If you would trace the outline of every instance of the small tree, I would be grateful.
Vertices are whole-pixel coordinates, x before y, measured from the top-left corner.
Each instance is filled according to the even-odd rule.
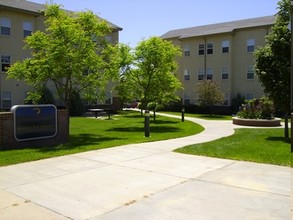
[[[160,104],[164,104],[177,99],[176,91],[182,87],[180,82],[174,74],[177,68],[177,63],[175,58],[181,54],[180,49],[174,46],[173,44],[158,37],[152,37],[147,40],[141,41],[134,50],[132,58],[133,62],[128,62],[129,67],[120,77],[120,86],[117,88],[121,95],[126,95],[127,98],[136,99],[142,101],[142,109],[147,109],[150,102],[154,102]]]
[[[220,86],[215,82],[210,80],[204,80],[198,84],[197,91],[199,99],[199,103],[200,105],[205,107],[209,107],[211,112],[211,107],[212,107],[217,104],[222,104],[224,100],[224,94],[221,90]]]
[[[94,94],[98,87],[103,92],[108,81],[118,73],[118,56],[117,49],[106,41],[105,35],[111,32],[111,27],[104,21],[99,18],[90,11],[74,13],[70,13],[60,9],[60,6],[54,4],[46,6],[44,13],[46,30],[43,32],[37,31],[25,39],[26,48],[31,50],[32,57],[15,63],[7,70],[8,78],[14,78],[19,80],[23,80],[34,88],[30,97],[36,103],[40,97],[39,93],[42,91],[42,87],[48,83],[52,83],[56,89],[60,99],[63,100],[65,106],[70,112],[70,105],[73,91],[80,93],[86,92]]]
[[[290,84],[291,39],[291,31],[287,28],[290,22],[291,14],[291,4],[290,0],[282,0],[278,3],[279,7],[279,11],[277,15],[276,22],[266,39],[266,45],[256,50],[254,54],[256,59],[256,64],[255,66],[256,74],[267,96],[272,99],[277,108],[285,113],[286,122],[285,129],[285,137],[289,137],[288,124],[288,117],[290,110],[290,99],[291,95]]]

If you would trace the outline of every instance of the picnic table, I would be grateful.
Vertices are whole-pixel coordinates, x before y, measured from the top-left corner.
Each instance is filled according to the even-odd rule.
[[[94,112],[95,118],[97,118],[99,112],[100,113],[104,112],[104,109],[88,109],[88,111],[93,112]]]
[[[109,120],[112,112],[113,112],[112,109],[88,109],[88,111],[93,112],[94,112],[95,116],[96,119],[99,113],[101,113],[106,112],[108,114],[108,118]]]

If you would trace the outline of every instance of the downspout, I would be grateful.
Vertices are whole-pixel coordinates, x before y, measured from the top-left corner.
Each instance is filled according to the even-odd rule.
[[[207,44],[206,41],[207,43],[206,38],[204,35],[203,39],[204,37],[204,80],[207,80]]]

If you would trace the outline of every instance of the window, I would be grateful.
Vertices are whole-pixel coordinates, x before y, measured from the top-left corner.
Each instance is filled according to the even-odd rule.
[[[204,69],[199,69],[198,72],[198,80],[203,80],[204,78]]]
[[[9,91],[3,91],[2,94],[2,108],[7,109],[11,108],[12,104],[11,106],[12,103],[11,102],[11,92]]]
[[[222,80],[226,80],[229,79],[229,71],[228,67],[222,67],[221,74],[222,72]]]
[[[247,79],[250,80],[254,79],[254,68],[252,66],[248,66],[247,69]]]
[[[8,67],[10,66],[10,56],[3,56],[2,54],[1,59],[1,71],[6,72]]]
[[[190,103],[190,97],[186,94],[184,94],[184,98],[183,102],[184,100],[184,105],[189,105]]]
[[[207,77],[206,75],[207,79],[208,80],[212,80],[213,78],[213,69],[211,68],[207,68]]]
[[[6,18],[0,18],[1,34],[2,35],[10,36],[11,23],[10,19]]]
[[[184,56],[190,56],[190,50],[186,50],[185,48],[184,52]]]
[[[207,54],[213,54],[213,43],[208,43],[207,46]]]
[[[247,52],[252,53],[254,51],[255,45],[255,39],[248,39],[247,42]]]
[[[190,49],[189,45],[185,45],[184,48],[184,56],[190,56]]]
[[[31,35],[33,30],[33,26],[32,22],[23,22],[23,36],[26,37]]]
[[[112,36],[106,36],[105,39],[108,43],[112,43]]]
[[[190,80],[190,74],[188,69],[185,69],[184,72],[184,80],[186,81]]]
[[[223,105],[226,106],[230,105],[229,104],[229,94],[227,93],[225,93],[224,97],[224,101]]]
[[[229,53],[229,41],[227,40],[223,41],[222,42],[222,53]]]
[[[105,104],[109,104],[108,105],[112,104],[112,95],[109,91],[108,93],[107,91],[106,96]]]
[[[204,55],[205,53],[205,44],[199,44],[198,47],[198,55]]]
[[[247,95],[246,93],[246,99],[248,100],[252,100],[254,98],[253,94],[248,93]]]

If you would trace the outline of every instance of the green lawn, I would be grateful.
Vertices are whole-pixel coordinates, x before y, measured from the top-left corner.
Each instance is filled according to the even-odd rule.
[[[183,115],[186,117],[192,117],[208,120],[232,120],[232,116],[226,115],[216,115],[202,114],[186,113]],[[170,114],[180,116],[183,114],[180,112],[173,112],[161,111],[163,112],[159,112],[162,113]]]
[[[268,129],[248,129],[236,129],[234,135],[210,142],[199,144],[187,146],[176,150],[176,152],[197,155],[230,159],[236,160],[249,161],[261,163],[272,164],[286,166],[291,166],[290,140],[283,137],[284,129],[280,128]]]
[[[186,121],[183,123],[178,119],[170,118],[161,116],[157,116],[156,123],[151,118],[151,137],[147,138],[144,137],[144,116],[140,116],[140,112],[121,112],[119,115],[113,116],[111,120],[107,120],[107,116],[103,119],[99,119],[79,117],[74,117],[70,119],[70,139],[68,143],[54,147],[41,147],[31,148],[12,150],[0,151],[0,166],[2,166],[24,162],[70,154],[92,150],[124,145],[134,143],[148,142],[192,135],[200,132],[204,130],[202,126]]]

